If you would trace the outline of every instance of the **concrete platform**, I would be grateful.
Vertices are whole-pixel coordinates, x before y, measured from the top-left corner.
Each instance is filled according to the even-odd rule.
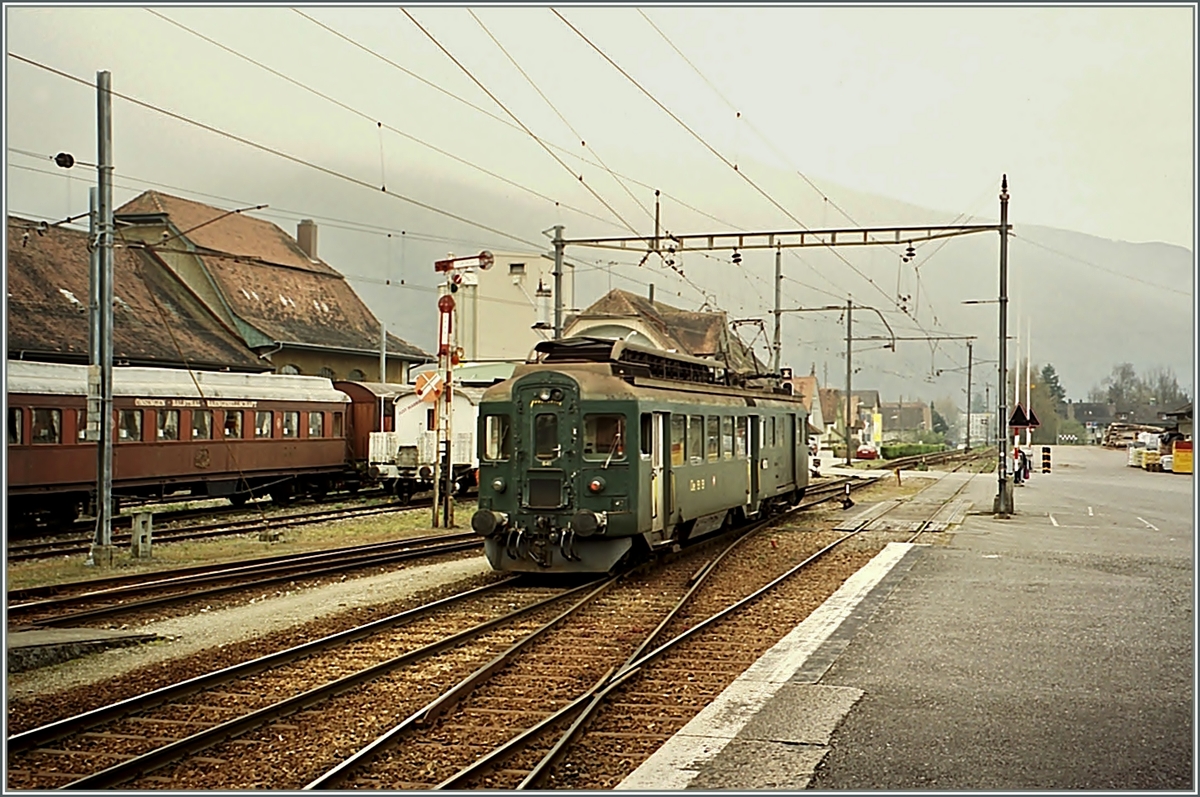
[[[5,635],[8,672],[22,672],[70,660],[111,648],[142,644],[159,639],[158,635],[114,630],[82,628],[43,628],[13,632]]]
[[[1016,491],[1014,517],[996,521],[989,512],[998,485],[994,474],[980,474],[957,498],[975,504],[947,545],[911,547],[903,556],[873,560],[874,573],[855,586],[849,582],[715,700],[616,788],[623,789],[1017,790],[1030,789],[1194,789],[1194,502],[1192,477],[1128,469],[1123,451],[1055,446],[1052,474],[1038,474]]]

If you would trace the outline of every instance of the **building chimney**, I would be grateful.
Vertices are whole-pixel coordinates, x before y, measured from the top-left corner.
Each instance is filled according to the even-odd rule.
[[[653,305],[655,300],[655,286],[652,282],[649,285],[649,293],[648,298],[650,303]]]
[[[312,219],[304,219],[299,222],[297,232],[297,241],[302,251],[312,260],[317,260],[318,228]]]

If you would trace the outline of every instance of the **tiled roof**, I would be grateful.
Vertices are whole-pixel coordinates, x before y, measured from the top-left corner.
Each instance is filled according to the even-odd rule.
[[[10,357],[87,363],[88,355],[89,254],[86,233],[61,227],[49,227],[39,236],[36,222],[11,216],[7,217],[8,351]],[[114,361],[171,365],[189,362],[195,367],[261,371],[271,369],[235,335],[220,325],[191,293],[138,249],[114,248]]]
[[[806,409],[811,413],[813,405],[813,400],[817,393],[818,389],[817,377],[812,375],[807,376],[792,377],[791,382],[793,387],[794,394],[801,397]],[[818,406],[822,411],[822,417],[824,417],[824,412],[820,402],[818,400]]]
[[[115,214],[127,221],[156,224],[164,216],[196,249],[225,300],[239,318],[274,342],[363,351],[378,351],[381,324],[341,274],[323,261],[310,259],[291,236],[270,222],[154,191],[147,191],[120,208]],[[388,351],[419,362],[432,359],[428,353],[396,336],[388,334]]]
[[[823,419],[826,424],[834,423],[837,418],[841,399],[840,391],[835,388],[819,388],[819,394]]]
[[[721,358],[723,353],[727,356],[730,369],[740,373],[759,373],[763,368],[750,348],[729,331],[726,312],[689,311],[659,302],[652,302],[646,297],[619,289],[613,289],[573,319],[568,321],[568,326],[579,320],[601,318],[639,318],[653,329],[666,342],[668,347],[693,356]]]

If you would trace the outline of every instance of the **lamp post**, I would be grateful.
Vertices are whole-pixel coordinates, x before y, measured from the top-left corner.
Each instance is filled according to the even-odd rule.
[[[998,476],[998,492],[994,502],[993,514],[996,518],[1007,519],[1013,511],[1013,501],[1012,486],[1008,478],[1008,443],[1006,386],[1007,330],[1007,302],[1008,204],[1009,198],[1006,175],[1003,175],[1000,196],[1000,222],[999,285],[999,331],[998,396],[997,429],[1000,442]]]

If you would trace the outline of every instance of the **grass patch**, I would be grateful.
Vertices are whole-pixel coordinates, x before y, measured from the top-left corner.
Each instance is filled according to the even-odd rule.
[[[86,555],[81,554],[10,563],[7,569],[7,583],[10,590],[73,581],[83,581],[117,575],[151,574],[160,571],[186,567],[317,551],[440,533],[445,529],[432,529],[432,508],[425,507],[360,518],[330,521],[309,525],[280,529],[280,539],[273,542],[263,542],[255,532],[198,540],[152,544],[152,559],[132,559],[127,548],[118,550],[112,569],[86,565]],[[455,504],[456,531],[468,530],[470,516],[475,507],[474,501]]]

